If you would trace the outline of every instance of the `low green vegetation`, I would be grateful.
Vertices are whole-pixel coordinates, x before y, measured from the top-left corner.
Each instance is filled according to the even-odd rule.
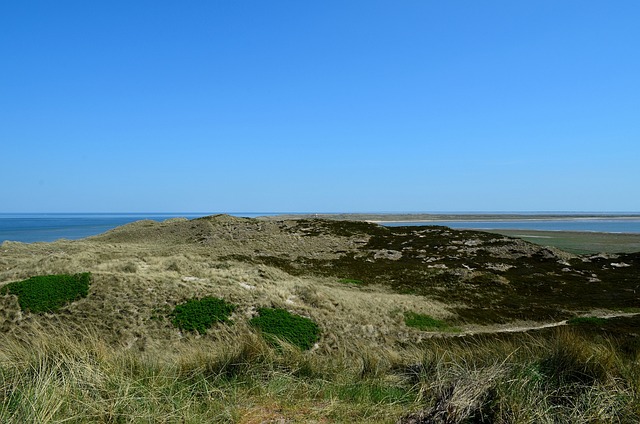
[[[608,320],[605,318],[596,317],[590,316],[592,317],[579,317],[573,318],[568,320],[567,323],[571,325],[601,325],[606,324]]]
[[[90,272],[71,275],[66,274],[35,276],[26,280],[9,283],[0,289],[0,294],[4,295],[9,294],[16,295],[21,309],[24,311],[29,311],[33,313],[56,312],[63,306],[88,295],[88,290],[91,280]]]
[[[351,284],[360,285],[365,283],[361,280],[348,278],[342,278],[338,280],[341,283],[347,284]]]
[[[267,340],[274,343],[278,340],[282,340],[297,346],[303,350],[310,349],[319,338],[320,332],[319,328],[315,322],[308,318],[292,314],[283,309],[259,308],[259,316],[251,319],[250,324],[261,331],[265,335]]]
[[[545,246],[553,246],[572,253],[579,254],[595,254],[604,252],[611,253],[631,253],[640,251],[640,234],[626,234],[566,231],[547,231],[525,230],[486,230],[492,233],[500,234],[512,237],[520,238],[529,242]]]
[[[444,321],[436,319],[428,315],[416,313],[411,311],[407,311],[404,315],[406,326],[413,327],[421,330],[428,331],[459,331],[459,329],[452,327]]]
[[[213,326],[213,324],[220,322],[228,322],[230,316],[237,306],[228,303],[221,299],[213,297],[205,297],[200,299],[191,299],[184,303],[177,305],[171,315],[173,325],[183,330],[190,331],[196,331],[201,334],[206,334],[207,330]]]
[[[636,307],[626,307],[622,308],[618,308],[621,312],[628,313],[636,314],[640,314],[640,308]]]

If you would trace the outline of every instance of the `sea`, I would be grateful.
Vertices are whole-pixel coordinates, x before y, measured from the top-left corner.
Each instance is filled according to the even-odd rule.
[[[183,217],[191,219],[214,214],[215,213],[21,213],[17,214],[5,213],[0,215],[0,243],[6,241],[15,241],[27,243],[54,241],[60,239],[78,239],[96,235],[125,224],[144,219],[148,220],[163,221],[170,218]],[[640,215],[633,217],[616,218],[607,216],[597,217],[584,217],[534,219],[525,217],[521,219],[463,220],[420,222],[385,222],[381,225],[393,226],[414,225],[442,225],[457,229],[507,229],[557,231],[583,231],[617,233],[640,233]],[[280,213],[255,213],[228,213],[234,216],[243,217],[274,216]]]
[[[15,241],[27,243],[38,242],[48,242],[63,239],[74,240],[100,234],[122,225],[141,220],[148,220],[163,221],[170,218],[183,217],[190,219],[216,214],[214,213],[20,213],[16,214],[0,213],[0,243],[6,241]],[[253,217],[271,215],[276,215],[269,213],[235,213],[230,215],[242,217]]]

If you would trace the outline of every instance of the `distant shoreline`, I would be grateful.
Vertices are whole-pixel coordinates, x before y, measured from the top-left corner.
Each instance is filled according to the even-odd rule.
[[[557,216],[551,217],[515,217],[503,218],[499,216],[490,215],[492,216],[483,217],[465,218],[461,216],[454,218],[439,218],[412,220],[403,219],[391,220],[364,220],[368,222],[381,224],[388,223],[396,223],[409,222],[418,223],[451,222],[489,222],[493,221],[510,222],[535,221],[554,221],[563,220],[570,221],[593,220],[617,220],[621,221],[630,220],[635,220],[640,219],[640,216],[599,216],[579,217],[569,216],[561,217]]]

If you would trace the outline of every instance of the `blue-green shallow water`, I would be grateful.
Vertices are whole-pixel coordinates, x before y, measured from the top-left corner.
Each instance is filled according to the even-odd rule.
[[[190,219],[213,214],[211,213],[130,213],[104,214],[0,214],[0,242],[7,240],[25,242],[46,242],[61,239],[77,239],[99,234],[124,224],[144,219],[161,221],[174,217],[185,217]],[[389,226],[412,225],[443,225],[459,229],[511,229],[565,231],[586,231],[620,233],[640,233],[640,217],[636,218],[607,218],[549,219],[542,220],[524,219],[517,220],[465,221],[409,222],[383,223]],[[279,214],[275,213],[230,213],[235,216],[251,217]]]

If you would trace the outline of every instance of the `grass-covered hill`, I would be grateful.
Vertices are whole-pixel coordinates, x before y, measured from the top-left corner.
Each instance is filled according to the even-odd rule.
[[[129,422],[157,420],[153,410],[163,411],[169,422],[185,421],[185,410],[197,421],[264,422],[264,417],[304,423],[312,419],[342,422],[459,422],[488,414],[494,422],[538,422],[561,406],[566,417],[606,417],[588,407],[587,391],[615,381],[625,382],[597,405],[620,409],[629,418],[638,415],[634,377],[625,374],[626,367],[637,363],[639,344],[634,337],[637,317],[605,321],[583,317],[628,314],[640,311],[640,253],[577,255],[496,234],[436,227],[385,227],[364,222],[315,219],[248,219],[219,215],[191,220],[139,221],[84,240],[26,244],[6,242],[0,246],[0,360],[0,422],[40,421],[43,416],[65,419],[78,415],[77,421]],[[29,396],[50,399],[37,391],[36,376],[25,371],[38,365],[52,373],[51,405],[28,409]],[[543,338],[505,332],[565,324],[565,319],[588,332],[546,333]],[[82,388],[78,393],[66,386],[58,368],[80,361],[69,383]],[[60,389],[77,393],[52,413]],[[93,402],[94,416],[73,407],[74,403]],[[235,395],[203,399],[205,392],[231,390]],[[514,411],[537,405],[529,421]],[[522,398],[507,385],[524,380]],[[592,370],[594,357],[614,361]],[[160,375],[178,385],[164,386],[151,375]],[[573,367],[576,374],[559,377],[552,373]],[[256,392],[252,382],[268,382],[265,392]],[[579,392],[557,393],[565,383]],[[100,376],[84,376],[93,365]],[[155,399],[143,405],[135,402],[144,397]]]

